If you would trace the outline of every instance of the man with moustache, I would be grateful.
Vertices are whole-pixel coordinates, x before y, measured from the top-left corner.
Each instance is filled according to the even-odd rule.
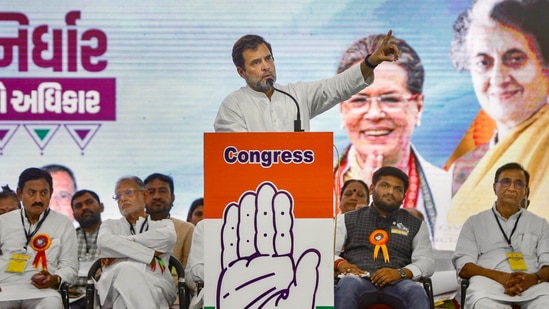
[[[148,192],[145,199],[146,209],[152,220],[157,221],[155,220],[169,219],[173,222],[177,236],[177,240],[173,250],[173,254],[182,264],[185,268],[189,255],[194,227],[193,224],[178,219],[170,217],[170,211],[173,205],[175,199],[174,190],[174,183],[172,177],[158,173],[153,173],[144,179],[145,187]]]
[[[464,308],[509,308],[513,303],[523,308],[546,308],[549,301],[549,235],[549,225],[547,220],[532,213],[521,206],[527,197],[529,190],[530,175],[520,164],[513,162],[502,165],[497,169],[494,180],[493,189],[497,199],[491,208],[472,216],[466,220],[460,233],[452,261],[459,277],[469,280]]]
[[[104,206],[99,197],[94,191],[84,189],[76,192],[72,197],[71,201],[71,205],[74,216],[74,218],[80,225],[76,230],[78,249],[78,257],[80,264],[80,269],[85,274],[93,262],[99,258],[99,253],[97,247],[97,238],[100,226],[102,222],[101,218],[101,214],[104,210]],[[86,293],[87,276],[80,276],[70,288],[69,291],[71,295],[78,296],[82,295]],[[71,303],[71,309],[81,309],[86,308],[85,297]]]
[[[176,241],[176,235],[173,222],[167,219],[154,221],[145,213],[145,198],[149,193],[145,188],[143,181],[137,176],[127,176],[119,179],[116,183],[113,199],[117,201],[120,212],[123,217],[117,220],[111,219],[105,220],[101,225],[97,240],[97,244],[102,260],[102,274],[96,285],[101,306],[108,308],[149,308],[168,309],[175,299],[177,291],[170,272],[167,268],[170,256]]]
[[[401,208],[409,184],[407,175],[396,167],[384,166],[374,172],[370,189],[373,199],[372,205],[338,216],[337,222],[335,271],[339,273],[341,278],[335,289],[335,309],[357,309],[374,304],[381,303],[388,304],[396,309],[415,308],[429,308],[429,299],[421,285],[414,281],[434,273],[434,260],[427,226],[425,222]],[[346,249],[342,255],[342,248]]]
[[[397,61],[399,57],[399,51],[396,45],[389,43],[392,33],[391,29],[376,50],[367,56],[357,65],[334,77],[312,82],[300,82],[287,85],[281,85],[275,84],[277,77],[275,64],[271,45],[260,36],[251,34],[242,37],[233,45],[232,56],[233,62],[240,77],[246,81],[246,86],[235,91],[226,97],[221,104],[214,123],[215,132],[291,132],[297,129],[294,121],[297,117],[296,102],[299,106],[300,115],[304,131],[310,131],[310,119],[320,114],[350,97],[372,83],[374,79],[374,70],[376,66],[385,61]],[[295,102],[287,95],[278,91],[274,91],[274,87],[288,93],[295,98]]]
[[[17,188],[17,195],[23,206],[20,210],[12,211],[0,216],[0,243],[3,249],[3,253],[0,257],[0,308],[54,309],[63,307],[62,299],[58,290],[62,282],[72,282],[78,273],[78,261],[76,251],[76,235],[71,221],[68,217],[50,209],[49,204],[53,192],[52,177],[46,170],[32,167],[23,171],[19,177]]]

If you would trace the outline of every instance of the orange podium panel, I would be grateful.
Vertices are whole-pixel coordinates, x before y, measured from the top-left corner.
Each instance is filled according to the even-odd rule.
[[[204,133],[205,221],[205,308],[213,309],[256,308],[333,308],[333,269],[334,221],[332,164],[333,160],[333,133],[298,133]]]

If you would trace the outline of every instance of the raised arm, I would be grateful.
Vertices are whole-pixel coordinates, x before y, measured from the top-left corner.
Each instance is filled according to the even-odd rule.
[[[398,60],[399,56],[399,52],[398,47],[394,44],[388,42],[392,36],[392,30],[389,30],[382,42],[373,53],[367,56],[365,60],[361,64],[361,68],[362,74],[365,80],[370,76],[376,66],[385,61],[393,62]]]

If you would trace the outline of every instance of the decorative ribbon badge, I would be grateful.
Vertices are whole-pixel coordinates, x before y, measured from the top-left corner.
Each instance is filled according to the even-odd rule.
[[[165,269],[165,265],[161,257],[157,256],[154,256],[150,264],[151,270],[154,271],[156,270],[156,262],[157,260],[160,267],[161,273],[163,273]]]
[[[377,229],[379,230],[374,230],[369,237],[369,240],[371,244],[375,245],[373,257],[375,261],[376,260],[379,252],[380,247],[382,250],[385,263],[387,263],[390,261],[389,258],[388,247],[387,249],[386,242],[387,244],[389,238],[388,234],[385,230]]]
[[[33,262],[33,267],[38,268],[41,262],[42,269],[47,271],[47,261],[45,251],[50,247],[51,243],[51,238],[46,234],[39,234],[34,236],[31,242],[31,246],[37,253]]]

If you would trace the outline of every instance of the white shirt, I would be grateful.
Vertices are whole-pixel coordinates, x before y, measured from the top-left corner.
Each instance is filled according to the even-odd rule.
[[[97,243],[101,258],[116,258],[115,262],[108,266],[104,267],[102,275],[96,286],[102,305],[113,303],[117,298],[117,293],[122,295],[126,306],[130,308],[136,308],[132,302],[137,303],[144,308],[161,308],[169,306],[175,298],[176,290],[171,274],[160,267],[160,261],[156,262],[154,270],[150,265],[156,252],[162,252],[161,258],[167,268],[170,256],[176,241],[176,234],[173,223],[170,219],[152,221],[149,216],[145,219],[141,216],[133,227],[135,234],[131,233],[130,224],[123,216],[120,220],[105,220],[100,227]],[[120,272],[120,268],[130,266],[136,271],[128,272]],[[146,293],[139,292],[143,289],[150,291]],[[152,299],[146,297],[151,293]]]
[[[547,220],[523,209],[506,219],[497,212],[494,205],[491,209],[483,211],[467,219],[461,230],[452,260],[458,275],[466,263],[473,263],[482,267],[509,273],[513,272],[505,254],[512,251],[497,223],[493,210],[494,210],[499,221],[508,238],[510,237],[512,246],[514,250],[522,253],[524,261],[527,267],[526,273],[535,273],[543,266],[549,265],[549,225]],[[545,282],[532,286],[518,296],[510,296],[503,293],[503,286],[497,282],[488,278],[480,276],[472,276],[470,280],[470,284],[467,290],[467,298],[466,303],[472,305],[481,297],[487,297],[508,302],[528,301],[540,295],[549,295],[549,283]],[[513,234],[512,232],[516,223],[516,228]]]
[[[0,216],[0,242],[3,253],[0,257],[0,293],[0,301],[9,300],[40,298],[59,295],[59,292],[53,289],[38,289],[31,284],[31,277],[42,269],[41,265],[36,269],[32,265],[37,253],[29,243],[26,247],[26,253],[29,257],[26,263],[23,273],[9,273],[5,271],[13,253],[21,253],[27,242],[25,231],[32,233],[37,227],[37,223],[31,225],[25,215],[24,208],[4,214]],[[62,281],[72,283],[77,275],[79,266],[78,262],[76,234],[71,220],[66,216],[55,211],[51,210],[35,235],[46,234],[51,238],[51,245],[45,252],[49,273],[60,276]],[[38,222],[44,218],[44,212],[40,217]],[[21,215],[23,215],[24,226],[21,221]]]
[[[270,100],[264,93],[253,90],[249,86],[245,86],[227,96],[221,104],[214,125],[215,132],[293,132],[297,109],[294,101],[286,95],[275,91]],[[342,101],[346,100],[366,87],[373,83],[374,77],[373,71],[365,82],[359,65],[355,65],[347,70],[331,78],[312,82],[299,82],[282,86],[275,83],[275,87],[291,94],[296,100],[300,107],[302,129],[310,132],[310,119],[329,109]]]

